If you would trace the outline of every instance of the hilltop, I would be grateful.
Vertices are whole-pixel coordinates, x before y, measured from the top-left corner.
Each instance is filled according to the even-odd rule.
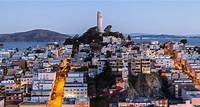
[[[41,42],[56,41],[62,41],[69,37],[69,35],[63,34],[56,32],[48,30],[40,29],[35,29],[37,30],[25,31],[27,32],[22,32],[7,34],[0,34],[0,42],[20,42],[25,41],[28,42],[26,41],[30,42],[28,41],[35,42]]]
[[[82,36],[77,35],[72,38],[67,38],[64,43],[65,44],[74,44],[75,42],[87,44],[94,43],[102,43],[103,39],[103,37],[108,36],[113,36],[119,38],[117,37],[124,39],[124,38],[123,34],[119,32],[115,32],[111,31],[112,26],[110,25],[108,25],[104,30],[104,31],[101,35],[103,36],[100,36],[100,34],[97,29],[97,26],[92,27],[87,30],[86,32],[81,35]]]

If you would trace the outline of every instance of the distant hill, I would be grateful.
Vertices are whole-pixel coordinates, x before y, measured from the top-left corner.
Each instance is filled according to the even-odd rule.
[[[53,31],[40,29],[35,29],[37,30],[33,30],[25,32],[21,32],[9,34],[0,34],[0,42],[20,42],[24,41],[28,42],[26,41],[31,42],[41,42],[56,41],[61,41],[65,40],[65,39],[70,37],[69,35],[58,33]]]
[[[160,38],[200,38],[200,35],[176,35],[162,34],[152,34],[138,33],[131,33],[130,35],[133,37],[138,37],[142,36],[143,37],[147,37]]]

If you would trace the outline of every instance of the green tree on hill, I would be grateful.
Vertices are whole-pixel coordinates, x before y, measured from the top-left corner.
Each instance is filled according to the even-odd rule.
[[[108,25],[104,30],[105,33],[110,33],[111,31],[112,26],[110,25]]]
[[[127,39],[131,41],[131,37],[132,36],[128,35]]]
[[[110,63],[107,61],[106,62],[104,65],[103,72],[95,77],[95,81],[97,92],[100,93],[104,90],[103,89],[109,88],[113,85],[115,84],[115,75],[112,74],[111,69]]]
[[[183,45],[187,44],[187,39],[181,39],[180,42],[181,43],[185,44]]]

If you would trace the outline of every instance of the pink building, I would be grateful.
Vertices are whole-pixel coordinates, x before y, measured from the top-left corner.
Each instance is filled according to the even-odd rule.
[[[181,104],[169,105],[169,107],[195,107],[191,104],[190,100],[187,100],[185,104]]]

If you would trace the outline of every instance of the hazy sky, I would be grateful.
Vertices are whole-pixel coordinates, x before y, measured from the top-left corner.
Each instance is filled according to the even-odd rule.
[[[82,33],[89,28],[96,25],[96,13],[98,10],[102,12],[103,16],[103,23],[104,27],[109,24],[113,25],[113,29],[125,33],[138,32],[142,33],[167,34],[200,34],[200,1],[196,0],[112,0],[49,0],[0,0],[0,33],[11,33],[21,31],[25,31],[35,29],[45,29],[57,31],[63,33],[71,34],[78,33]]]

